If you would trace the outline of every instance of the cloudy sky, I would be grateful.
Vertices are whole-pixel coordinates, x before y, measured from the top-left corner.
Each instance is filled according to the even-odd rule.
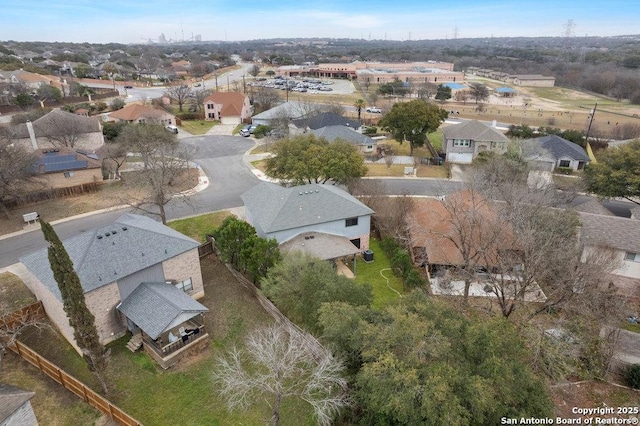
[[[0,40],[89,42],[94,43],[136,43],[164,35],[166,39],[183,40],[199,34],[203,40],[244,40],[274,38],[319,37],[403,40],[519,36],[531,37],[564,35],[568,21],[572,19],[574,36],[600,36],[640,34],[640,1],[636,0],[510,0],[403,0],[391,1],[369,0],[326,0],[311,2],[284,0],[253,0],[248,2],[233,0],[184,1],[180,0],[46,0],[0,0]]]

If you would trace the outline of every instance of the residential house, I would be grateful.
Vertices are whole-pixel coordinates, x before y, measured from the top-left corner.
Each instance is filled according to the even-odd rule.
[[[251,106],[248,98],[245,94],[238,92],[215,92],[204,99],[205,120],[209,121],[218,120],[223,124],[240,124],[249,120],[251,116]]]
[[[315,106],[303,102],[289,101],[255,115],[252,118],[252,124],[256,126],[261,125],[273,126],[275,124],[283,120],[286,120],[287,124],[291,121],[308,117],[316,110]]]
[[[610,273],[611,283],[615,286],[619,293],[631,298],[636,301],[640,301],[640,221],[636,219],[580,212],[581,227],[580,234],[580,240],[584,248],[583,252],[582,261],[589,261],[589,255],[597,255],[598,250],[613,250],[615,259],[613,263],[615,269]]]
[[[139,123],[152,122],[161,123],[166,126],[176,124],[175,116],[164,110],[140,104],[127,104],[124,108],[104,115],[103,117],[106,117],[106,121],[125,121],[131,123]]]
[[[362,125],[359,121],[342,117],[341,115],[330,112],[322,112],[308,118],[304,118],[293,120],[290,127],[289,134],[295,134],[304,133],[310,130],[317,130],[324,127],[333,126],[345,126],[352,129],[352,130],[361,131]]]
[[[7,384],[0,383],[0,425],[5,426],[37,426],[38,422],[30,402],[35,393],[30,391],[23,390]]]
[[[54,149],[64,147],[83,150],[87,152],[94,152],[104,145],[104,138],[100,121],[95,117],[87,117],[67,112],[59,109],[55,109],[34,121],[15,125],[10,128],[15,143],[33,151],[41,149]]]
[[[150,218],[132,214],[124,214],[111,224],[88,231],[63,241],[82,286],[87,307],[93,313],[101,344],[106,344],[122,336],[128,331],[133,335],[131,342],[134,350],[142,346],[147,353],[165,368],[174,364],[192,348],[205,346],[208,341],[203,318],[208,309],[194,300],[205,296],[198,252],[199,243]],[[79,351],[73,336],[73,330],[63,309],[63,301],[48,260],[47,247],[20,258],[31,276],[26,281],[29,288],[43,304],[48,316],[68,341]]]
[[[443,144],[446,157],[446,161],[453,163],[470,164],[477,155],[484,151],[491,151],[501,155],[506,152],[509,139],[502,133],[496,129],[481,122],[476,120],[470,120],[462,123],[449,125],[443,128]]]
[[[53,149],[40,149],[36,151],[36,161],[33,166],[38,175],[44,179],[48,187],[59,188],[70,187],[78,185],[91,183],[103,180],[102,171],[102,163],[96,154],[64,147]]]
[[[254,226],[258,235],[264,238],[275,238],[284,252],[296,250],[304,251],[322,259],[334,259],[355,254],[369,249],[370,219],[373,211],[350,194],[333,185],[311,184],[292,187],[285,187],[272,183],[262,182],[244,193],[241,197],[245,206],[245,212],[248,222]]]
[[[557,135],[550,135],[542,137],[522,140],[521,143],[523,158],[535,169],[549,171],[553,171],[559,167],[570,168],[575,171],[581,170],[590,162],[590,158],[584,149],[580,146]]]
[[[501,290],[507,298],[522,297],[526,301],[545,301],[545,295],[537,285],[532,285],[524,290],[507,286],[510,281],[518,282],[518,278],[510,276],[501,269],[515,266],[510,264],[504,265],[504,253],[514,252],[518,250],[517,241],[514,237],[512,230],[499,220],[492,204],[476,193],[465,190],[448,195],[445,199],[426,199],[416,200],[406,219],[409,232],[412,255],[416,263],[424,266],[428,275],[432,294],[463,295],[465,290],[465,279],[472,273],[472,279],[469,291],[469,296],[495,296],[484,286],[493,279],[502,282]]]
[[[355,146],[360,154],[369,154],[376,151],[377,141],[368,136],[362,134],[349,127],[341,125],[332,125],[309,131],[318,138],[323,138],[330,142],[333,142],[337,140],[343,140]]]

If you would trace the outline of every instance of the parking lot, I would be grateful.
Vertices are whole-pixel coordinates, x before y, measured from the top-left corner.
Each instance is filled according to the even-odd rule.
[[[311,95],[318,94],[350,94],[355,92],[355,87],[350,81],[341,79],[322,79],[310,77],[306,78],[299,77],[297,78],[274,78],[262,79],[249,82],[248,85],[259,87],[271,88],[277,90],[288,90],[291,92],[306,93]]]

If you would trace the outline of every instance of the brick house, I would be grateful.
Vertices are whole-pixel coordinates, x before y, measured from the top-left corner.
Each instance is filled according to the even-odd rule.
[[[251,106],[248,97],[242,93],[238,92],[215,92],[205,98],[204,101],[205,121],[212,121],[217,120],[224,124],[240,124],[248,121],[251,116]]]
[[[101,344],[106,344],[130,332],[136,349],[142,346],[148,354],[166,368],[176,362],[191,347],[206,344],[208,336],[204,327],[203,315],[208,309],[194,300],[205,296],[198,252],[199,243],[150,218],[132,214],[123,214],[112,224],[88,231],[63,241],[83,288],[87,307],[93,313]],[[73,330],[64,311],[61,295],[48,260],[47,248],[43,248],[20,259],[31,275],[26,284],[42,303],[48,316],[68,341],[79,351],[73,336]]]
[[[105,115],[107,121],[125,121],[131,123],[137,123],[154,122],[161,123],[166,126],[176,124],[176,119],[174,115],[163,110],[139,104],[129,104],[123,108]]]
[[[370,221],[373,211],[354,197],[333,185],[312,184],[285,188],[277,184],[262,182],[246,192],[241,197],[245,205],[245,212],[247,219],[255,228],[258,235],[264,238],[276,238],[283,252],[295,250],[304,251],[322,259],[330,260],[352,255],[369,249]]]

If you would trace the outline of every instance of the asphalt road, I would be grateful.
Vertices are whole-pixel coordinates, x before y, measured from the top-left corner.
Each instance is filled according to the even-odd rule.
[[[197,149],[195,160],[209,178],[210,184],[206,189],[190,197],[188,204],[177,200],[168,204],[166,209],[168,218],[173,219],[242,206],[240,195],[259,182],[243,159],[243,154],[253,146],[253,140],[236,136],[200,136],[184,138],[180,141]],[[405,178],[366,179],[373,184],[379,183],[386,195],[437,196],[449,194],[464,187],[462,182],[445,180]],[[44,246],[45,242],[40,231],[33,231],[0,240],[0,269],[15,263],[21,257]],[[90,229],[110,224],[121,214],[132,210],[128,207],[117,211],[102,212],[68,220],[53,225],[62,240]],[[635,204],[623,201],[611,201],[603,204],[617,216],[630,217],[630,210]],[[585,201],[586,196],[581,196],[576,199],[577,204]]]
[[[190,197],[188,204],[178,200],[170,202],[166,208],[168,219],[174,219],[229,208],[242,206],[240,195],[259,182],[242,159],[244,153],[253,147],[253,140],[237,136],[199,136],[181,139],[181,143],[197,148],[195,160],[209,178],[210,185],[204,190]],[[36,230],[0,240],[0,269],[18,262],[20,257],[39,249],[46,244],[41,232]],[[116,211],[101,212],[57,223],[53,226],[62,240],[91,229],[109,224],[122,214],[133,210],[127,207]]]

